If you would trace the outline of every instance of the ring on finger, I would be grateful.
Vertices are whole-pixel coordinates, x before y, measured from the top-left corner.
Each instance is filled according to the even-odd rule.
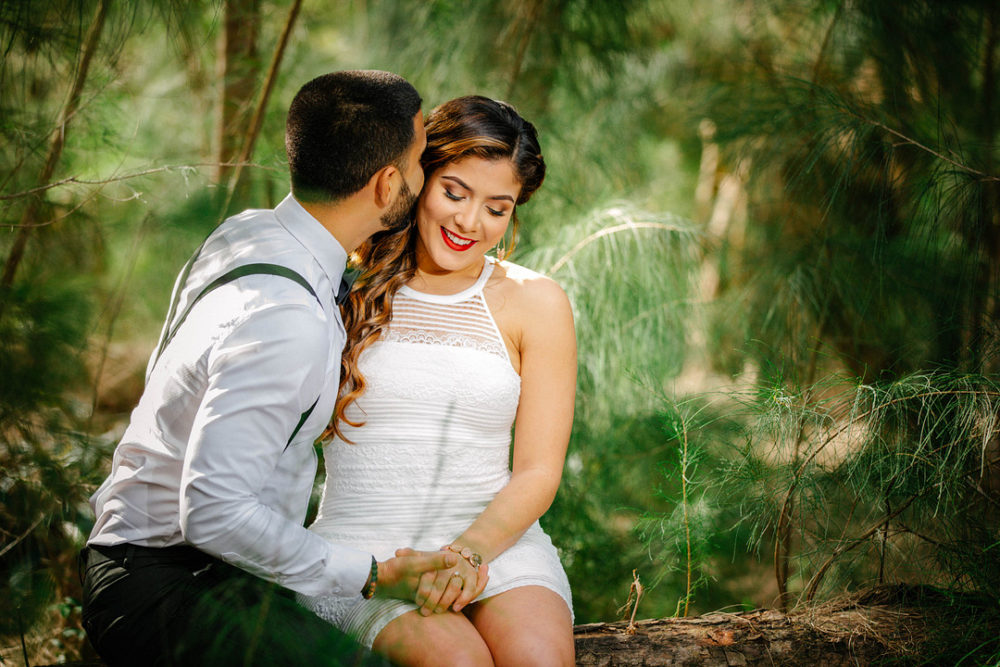
[[[454,571],[451,575],[451,579],[457,578],[461,581],[464,586],[464,578],[459,571]]]

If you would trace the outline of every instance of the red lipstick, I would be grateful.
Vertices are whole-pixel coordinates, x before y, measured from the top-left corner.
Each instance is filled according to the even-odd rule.
[[[447,230],[443,227],[440,227],[442,238],[447,246],[454,251],[461,252],[467,250],[475,244],[475,239],[467,239]],[[456,243],[454,239],[460,239],[466,242],[464,244]]]

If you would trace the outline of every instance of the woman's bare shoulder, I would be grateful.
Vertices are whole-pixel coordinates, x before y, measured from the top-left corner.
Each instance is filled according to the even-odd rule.
[[[542,314],[549,312],[556,316],[560,311],[570,313],[569,300],[563,288],[553,279],[529,268],[507,261],[498,264],[502,278],[499,286],[518,308],[532,314]]]

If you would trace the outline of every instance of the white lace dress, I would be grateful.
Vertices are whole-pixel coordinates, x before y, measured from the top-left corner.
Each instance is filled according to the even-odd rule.
[[[474,521],[509,480],[511,430],[519,400],[520,378],[511,365],[507,349],[481,292],[495,266],[489,257],[476,283],[460,293],[447,296],[424,294],[403,286],[394,299],[392,323],[377,342],[364,351],[359,362],[369,388],[348,410],[350,419],[366,421],[362,428],[345,427],[345,435],[356,444],[333,440],[324,447],[326,478],[320,510],[310,529],[333,542],[370,550],[379,561],[392,557],[396,548],[405,546],[434,551],[456,539]],[[520,586],[539,585],[555,591],[572,610],[570,586],[552,542],[536,521],[518,542],[489,563],[489,583],[479,600]],[[416,607],[408,602],[382,599],[364,600],[359,596],[298,597],[301,603],[368,646],[391,620]]]

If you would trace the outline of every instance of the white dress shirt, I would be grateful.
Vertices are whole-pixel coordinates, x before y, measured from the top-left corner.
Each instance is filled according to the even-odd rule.
[[[88,543],[94,545],[135,544],[156,547],[189,544],[266,579],[307,595],[339,594],[356,595],[368,580],[371,553],[334,545],[303,527],[317,464],[313,443],[328,423],[336,399],[345,333],[334,298],[346,264],[346,253],[333,236],[289,194],[274,210],[250,210],[228,219],[212,233],[200,251],[185,281],[183,272],[174,288],[174,321],[209,282],[237,266],[260,262],[274,263],[297,271],[314,289],[319,300],[295,281],[276,275],[246,275],[219,287],[197,302],[158,359],[155,350],[147,369],[146,387],[114,456],[110,475],[90,500],[97,519]],[[316,405],[291,443],[287,442],[304,412]]]

